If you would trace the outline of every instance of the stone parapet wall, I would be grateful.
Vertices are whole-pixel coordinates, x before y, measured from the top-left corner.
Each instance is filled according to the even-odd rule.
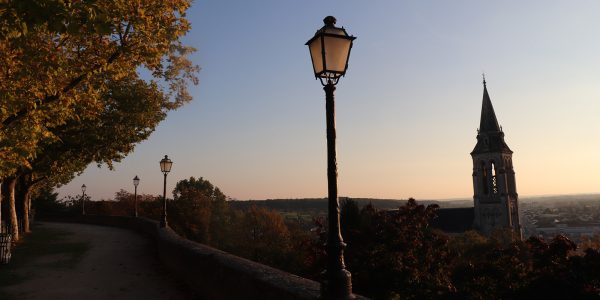
[[[131,229],[154,240],[159,258],[168,271],[187,283],[191,289],[204,299],[278,299],[318,299],[320,295],[318,282],[313,281],[261,264],[183,238],[169,228],[159,228],[158,222],[150,219],[118,216],[109,216],[88,215],[71,217],[45,217],[43,221],[69,222],[110,226]],[[358,295],[356,299],[366,299]]]

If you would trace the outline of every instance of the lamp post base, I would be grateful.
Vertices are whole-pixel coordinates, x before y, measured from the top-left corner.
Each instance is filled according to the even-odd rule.
[[[321,288],[321,299],[337,299],[344,300],[357,299],[352,293],[351,273],[344,269],[340,270],[336,270],[331,273],[326,270],[322,273]]]
[[[168,226],[166,217],[164,214],[162,217],[161,215],[160,226],[162,228],[166,227]]]

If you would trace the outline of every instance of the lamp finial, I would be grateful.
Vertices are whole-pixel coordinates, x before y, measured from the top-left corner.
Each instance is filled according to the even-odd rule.
[[[324,18],[323,22],[324,22],[326,26],[334,26],[336,23],[336,18],[332,16],[328,16]]]

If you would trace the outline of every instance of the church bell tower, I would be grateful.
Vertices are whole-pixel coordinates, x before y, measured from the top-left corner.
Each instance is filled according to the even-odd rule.
[[[512,152],[504,140],[504,133],[498,123],[487,89],[485,78],[483,82],[484,88],[480,124],[478,131],[476,145],[471,153],[473,165],[474,211],[474,228],[488,236],[497,229],[511,229],[514,235],[518,240],[522,237],[518,211],[518,195],[516,191],[515,173],[513,169],[512,158]]]

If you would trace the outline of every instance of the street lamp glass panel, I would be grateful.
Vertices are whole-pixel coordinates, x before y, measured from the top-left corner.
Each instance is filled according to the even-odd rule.
[[[172,162],[168,157],[166,154],[165,156],[160,162],[161,171],[164,173],[166,173],[170,172],[171,168],[173,163]]]
[[[322,37],[318,36],[320,37],[317,37],[308,44],[311,57],[315,74],[320,74],[324,71],[322,52]]]
[[[335,79],[344,75],[347,69],[349,56],[353,41],[356,38],[348,35],[344,28],[335,27],[335,18],[331,17],[324,18],[325,25],[316,32],[315,36],[306,43],[309,47],[314,70],[316,78],[324,78]]]
[[[324,39],[325,51],[325,60],[327,68],[327,72],[333,73],[338,75],[338,77],[345,74],[351,46],[353,41],[345,37],[341,38],[337,36],[333,36],[325,35]]]
[[[84,183],[81,187],[82,191],[85,192],[87,187],[86,186]]]
[[[133,182],[134,186],[135,186],[137,187],[140,181],[140,180],[137,175],[133,178]]]

